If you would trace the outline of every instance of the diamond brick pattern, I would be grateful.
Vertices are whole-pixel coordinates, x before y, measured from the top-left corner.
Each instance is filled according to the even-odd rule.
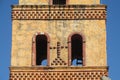
[[[45,6],[43,7],[39,6],[34,8],[34,5],[33,7],[29,6],[25,6],[26,7],[22,8],[23,6],[21,6],[13,7],[12,12],[12,19],[15,20],[22,20],[20,19],[27,20],[70,20],[74,19],[72,20],[88,19],[106,19],[106,10],[104,9],[96,9],[90,8],[92,9],[86,8],[82,8],[81,6],[73,5],[75,6],[70,5],[72,6]]]
[[[50,64],[53,66],[59,66],[66,65],[68,64],[59,57],[57,59],[56,57],[54,61],[53,59],[53,62]]]
[[[103,76],[107,76],[107,73],[103,71],[90,71],[92,72],[86,71],[42,71],[44,72],[40,71],[42,72],[38,71],[34,72],[30,71],[22,71],[24,72],[20,71],[21,72],[17,71],[14,71],[16,72],[11,72],[10,75],[10,80],[101,80],[102,75]]]

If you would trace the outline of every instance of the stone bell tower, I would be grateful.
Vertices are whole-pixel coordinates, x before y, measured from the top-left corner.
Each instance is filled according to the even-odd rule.
[[[11,57],[10,76],[10,80],[100,80],[104,76],[108,76],[108,71],[106,55],[106,5],[104,5],[100,4],[100,0],[19,0],[19,4],[17,5],[13,5],[12,8],[12,48]]]

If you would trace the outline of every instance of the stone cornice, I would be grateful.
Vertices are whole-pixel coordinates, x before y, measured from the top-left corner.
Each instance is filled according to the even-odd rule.
[[[22,71],[20,70],[24,71],[29,70],[35,71],[33,70],[47,71],[45,70],[49,71],[48,70],[55,71],[59,71],[63,70],[61,71],[65,70],[63,71],[67,70],[70,71],[68,70],[72,70],[75,71],[73,70],[80,71],[86,71],[84,70],[91,71],[97,71],[101,70],[104,71],[108,71],[108,66],[86,66],[82,67],[78,66],[79,67],[75,66],[77,67],[73,66],[67,67],[49,67],[35,66],[29,67],[25,66],[19,67],[12,66],[11,65],[10,70],[15,71],[20,71],[18,70]]]

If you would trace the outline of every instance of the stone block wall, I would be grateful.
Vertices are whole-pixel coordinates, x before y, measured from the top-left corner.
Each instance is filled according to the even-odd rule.
[[[86,66],[106,66],[106,35],[105,20],[56,20],[49,20],[51,21],[45,20],[13,20],[12,35],[12,58],[11,56],[12,61],[11,65],[14,66],[31,66],[32,48],[32,39],[33,37],[37,32],[46,33],[50,36],[50,47],[56,47],[58,41],[59,42],[61,43],[61,46],[68,46],[68,39],[69,35],[75,32],[77,32],[84,35],[85,39],[85,61]],[[61,52],[60,55],[63,61],[66,61],[64,62],[68,63],[68,48],[64,48],[59,52]],[[56,57],[56,49],[50,49],[50,63],[54,62],[53,61]]]

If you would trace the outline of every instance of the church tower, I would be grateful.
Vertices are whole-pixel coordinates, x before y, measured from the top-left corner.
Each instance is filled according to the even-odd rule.
[[[100,4],[100,0],[19,0],[19,4],[17,5],[12,5],[12,48],[11,57],[10,76],[10,80],[100,80],[104,76],[108,76],[108,69],[106,55],[106,5],[104,5]]]

